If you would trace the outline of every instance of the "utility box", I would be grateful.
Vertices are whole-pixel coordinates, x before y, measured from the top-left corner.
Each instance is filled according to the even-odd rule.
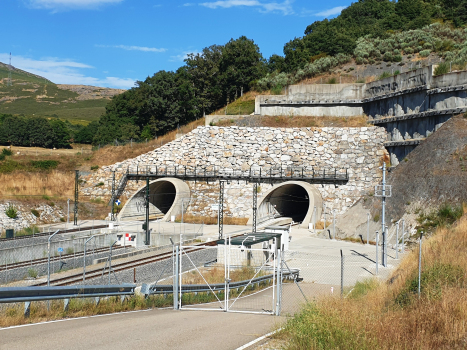
[[[6,229],[6,238],[14,238],[14,229]]]

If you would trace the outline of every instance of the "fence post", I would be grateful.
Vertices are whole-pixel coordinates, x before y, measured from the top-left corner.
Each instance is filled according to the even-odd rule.
[[[421,265],[422,261],[421,260],[422,250],[422,246],[423,230],[420,235],[419,242],[419,253],[418,272],[418,297],[420,300],[421,292]]]
[[[317,210],[316,206],[314,206],[313,215],[313,234],[316,235],[316,228],[317,214]]]
[[[376,260],[375,258],[376,262],[376,275],[378,275],[378,256],[379,252],[378,249],[379,233],[380,232],[376,231],[376,239],[375,237],[376,245]]]
[[[276,282],[277,280],[276,288],[277,286],[276,297],[276,316],[280,316],[281,308],[281,286],[282,280],[281,276],[282,264],[282,255],[281,246],[277,251],[277,255],[276,259],[277,263],[276,262],[277,273]]]
[[[404,253],[404,244],[405,244],[404,240],[405,232],[405,219],[403,219],[402,224],[402,245],[401,252]]]
[[[173,306],[174,310],[178,310],[178,297],[179,269],[179,246],[175,246],[175,272],[173,275],[174,280],[173,281]]]
[[[341,248],[340,252],[341,256],[341,298],[343,297],[344,281],[344,256]]]
[[[336,239],[336,235],[335,220],[335,210],[334,208],[332,213],[333,215],[333,238],[334,240]]]
[[[368,246],[369,242],[369,237],[370,221],[370,213],[367,213],[367,243],[366,243]]]
[[[396,259],[398,259],[398,252],[399,236],[399,227],[400,221],[397,222],[396,231]]]

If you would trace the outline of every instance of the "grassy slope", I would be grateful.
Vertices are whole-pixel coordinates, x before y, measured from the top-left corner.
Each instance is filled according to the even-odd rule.
[[[12,70],[12,86],[7,86],[8,69],[5,65],[0,65],[0,77],[4,79],[0,85],[0,99],[7,97],[12,98],[5,101],[0,101],[0,113],[13,114],[19,114],[49,117],[56,116],[61,119],[67,119],[72,123],[85,125],[99,118],[105,111],[105,107],[109,99],[77,100],[78,93],[68,90],[61,89],[51,82],[45,79],[20,70]]]
[[[421,299],[417,298],[418,268],[418,251],[417,247],[405,257],[388,284],[374,280],[358,283],[346,299],[332,298],[325,298],[307,306],[297,315],[286,323],[284,330],[278,337],[285,343],[285,349],[457,349],[465,348],[467,336],[467,295],[466,284],[467,260],[464,255],[467,245],[467,218],[465,214],[454,227],[440,228],[434,236],[424,242],[422,256]]]

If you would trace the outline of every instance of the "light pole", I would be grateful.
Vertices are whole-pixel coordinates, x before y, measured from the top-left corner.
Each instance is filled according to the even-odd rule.
[[[94,235],[92,235],[89,239],[85,241],[84,246],[83,264],[83,283],[85,280],[86,263],[86,244],[96,236]]]

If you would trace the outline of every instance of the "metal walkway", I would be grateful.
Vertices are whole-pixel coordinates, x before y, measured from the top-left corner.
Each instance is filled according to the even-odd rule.
[[[125,175],[126,181],[131,180],[159,179],[168,177],[181,179],[185,181],[195,181],[212,182],[221,180],[224,181],[244,181],[248,183],[278,183],[288,181],[303,181],[314,184],[333,184],[337,185],[347,183],[349,179],[347,169],[329,169],[309,167],[272,167],[266,170],[259,167],[250,167],[247,171],[230,169],[186,167],[184,166],[172,167],[148,165],[129,167]],[[121,185],[126,184],[125,181],[121,181]]]

